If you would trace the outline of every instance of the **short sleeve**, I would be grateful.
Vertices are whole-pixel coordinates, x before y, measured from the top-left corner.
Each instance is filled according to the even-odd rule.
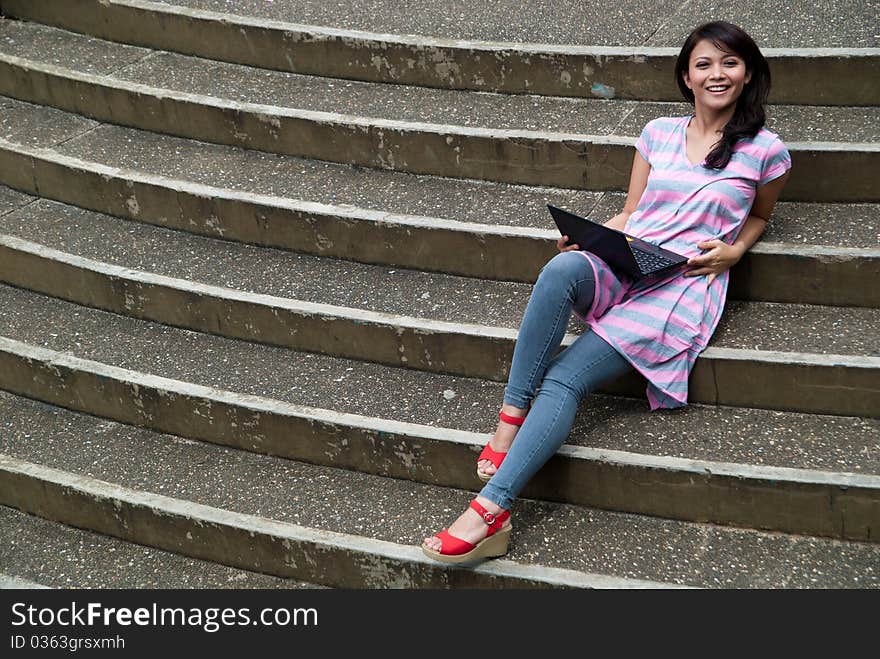
[[[636,149],[649,164],[651,160],[650,154],[652,150],[651,123],[650,121],[644,128],[636,142],[635,147]]]
[[[781,140],[776,136],[767,151],[758,185],[762,186],[781,176],[790,169],[792,165],[790,153]]]

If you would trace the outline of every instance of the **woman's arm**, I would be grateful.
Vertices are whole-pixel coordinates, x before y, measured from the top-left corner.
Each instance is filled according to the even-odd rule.
[[[718,239],[698,243],[697,248],[709,251],[701,255],[690,259],[687,264],[694,267],[684,275],[686,276],[710,275],[707,283],[711,284],[715,277],[736,264],[747,250],[758,240],[764,231],[775,204],[789,176],[789,171],[758,189],[752,208],[736,241],[731,246]]]
[[[626,223],[629,217],[637,208],[643,194],[646,189],[651,166],[638,151],[636,151],[633,162],[627,196],[623,211],[613,217],[605,223],[605,225],[618,230],[623,231]]]
[[[633,162],[627,196],[623,211],[604,223],[607,226],[622,231],[629,217],[636,209],[643,193],[647,186],[648,177],[650,172],[650,165],[637,150]],[[567,245],[568,236],[562,236],[557,242],[557,248],[562,252],[578,250],[579,246],[575,244]]]

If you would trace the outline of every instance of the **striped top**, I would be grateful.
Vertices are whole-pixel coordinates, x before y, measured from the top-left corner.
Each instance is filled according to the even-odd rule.
[[[754,201],[757,188],[783,175],[792,166],[789,152],[777,135],[764,128],[753,138],[738,141],[728,166],[720,170],[692,164],[687,158],[685,136],[690,116],[656,119],[648,123],[634,146],[651,166],[646,188],[624,231],[691,258],[704,252],[695,246],[702,241],[718,238],[731,245],[739,235]],[[681,274],[663,281],[634,284],[617,278],[603,261],[589,252],[579,252],[593,264],[596,286],[594,305],[584,322],[619,352],[648,380],[647,394],[652,409],[680,407],[687,403],[688,379],[698,354],[705,349],[719,321],[726,299],[730,271],[725,271],[708,286],[707,276],[685,277]]]

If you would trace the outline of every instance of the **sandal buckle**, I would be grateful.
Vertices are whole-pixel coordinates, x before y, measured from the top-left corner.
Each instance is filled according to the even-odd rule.
[[[482,515],[484,521],[487,525],[492,526],[496,523],[496,517],[494,513],[487,511]]]

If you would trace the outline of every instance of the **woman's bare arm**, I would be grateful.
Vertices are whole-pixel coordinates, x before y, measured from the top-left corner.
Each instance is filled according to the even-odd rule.
[[[743,255],[762,235],[778,198],[789,176],[789,171],[758,189],[752,208],[736,241],[731,246],[718,239],[698,243],[696,247],[707,251],[701,255],[690,259],[687,264],[694,267],[684,275],[686,276],[709,275],[708,284],[712,282],[717,275],[732,267],[741,259]]]
[[[636,151],[633,162],[626,201],[622,212],[616,215],[606,222],[605,225],[618,230],[623,230],[629,217],[637,208],[643,194],[647,186],[648,178],[651,169],[650,165],[638,151]]]

